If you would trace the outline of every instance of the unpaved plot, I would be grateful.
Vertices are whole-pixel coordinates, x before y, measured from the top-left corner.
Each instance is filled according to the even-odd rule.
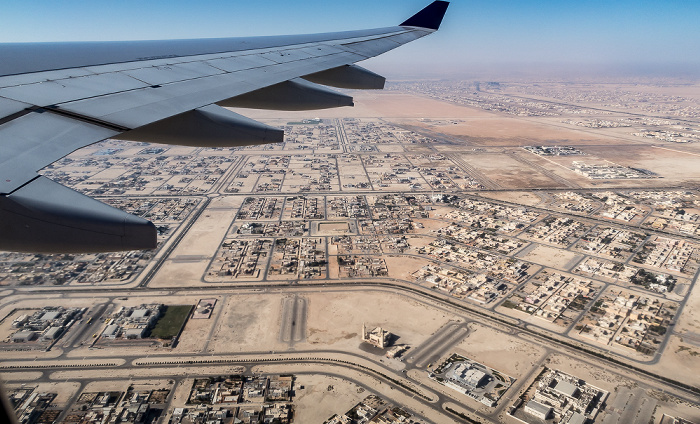
[[[470,323],[471,331],[465,339],[450,352],[445,355],[438,363],[445,357],[449,357],[454,352],[462,355],[515,378],[520,378],[532,369],[546,351],[529,343],[482,325]]]
[[[228,301],[221,303],[223,315],[219,320],[209,345],[209,350],[216,353],[237,352],[251,352],[277,350],[287,346],[278,342],[279,331],[280,309],[282,295],[238,295],[229,297]]]
[[[534,247],[526,249],[520,254],[518,256],[526,260],[549,267],[560,270],[568,271],[571,267],[579,261],[584,256],[558,248],[535,244]]]
[[[308,295],[308,327],[307,342],[315,346],[330,349],[339,349],[360,353],[359,345],[361,344],[360,335],[363,323],[369,328],[380,326],[399,337],[397,343],[416,346],[422,342],[453,316],[449,314],[406,297],[390,293],[370,290],[362,292],[332,293],[316,293]],[[301,344],[296,347],[301,348]]]
[[[700,386],[700,349],[697,345],[696,334],[700,334],[700,285],[696,284],[689,296],[681,315],[677,319],[677,323],[673,328],[674,334],[670,338],[669,342],[659,362],[649,369],[654,372],[685,383]],[[688,334],[685,338],[683,334]]]

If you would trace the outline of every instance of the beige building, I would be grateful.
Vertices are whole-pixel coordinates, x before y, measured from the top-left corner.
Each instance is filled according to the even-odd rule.
[[[390,332],[386,331],[381,327],[377,327],[371,331],[367,331],[365,323],[363,323],[362,332],[362,340],[373,345],[374,346],[383,349],[387,347],[389,343],[391,334]]]

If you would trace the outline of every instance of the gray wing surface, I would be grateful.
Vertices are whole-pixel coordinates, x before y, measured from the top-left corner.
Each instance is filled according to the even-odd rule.
[[[40,176],[37,171],[80,148],[109,138],[206,147],[223,147],[280,142],[284,132],[232,112],[224,107],[240,107],[287,110],[304,110],[352,105],[352,98],[324,87],[383,89],[384,78],[353,64],[383,53],[436,31],[447,8],[447,2],[436,1],[399,26],[376,29],[322,34],[245,38],[96,43],[0,44],[0,213],[0,250],[72,252],[129,250],[156,247],[156,231],[152,223],[103,204]]]

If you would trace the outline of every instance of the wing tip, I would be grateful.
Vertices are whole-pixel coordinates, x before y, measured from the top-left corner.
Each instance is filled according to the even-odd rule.
[[[448,7],[449,3],[450,2],[438,0],[432,3],[399,25],[402,26],[410,26],[436,30],[438,30]]]

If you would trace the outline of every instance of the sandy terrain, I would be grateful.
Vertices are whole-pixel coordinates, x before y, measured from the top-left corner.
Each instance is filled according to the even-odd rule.
[[[488,178],[503,188],[552,188],[561,186],[561,184],[553,180],[532,167],[509,156],[502,154],[481,154],[477,155],[463,154],[460,157],[463,161],[475,168]]]
[[[163,375],[170,375],[174,377],[209,376],[228,375],[235,374],[240,372],[240,366],[201,366],[167,368],[145,367],[138,370],[136,378],[134,370],[122,369],[111,369],[92,371],[88,372],[82,370],[57,371],[50,374],[50,378],[56,380],[75,380],[89,378],[94,378],[98,384],[103,381],[98,379],[104,379],[115,380],[116,382],[123,381],[127,384],[129,379],[138,378],[148,379],[152,378],[156,379]]]
[[[528,159],[565,178],[585,186],[614,186],[623,184],[641,187],[667,185],[672,182],[699,181],[700,176],[697,172],[697,156],[700,152],[698,145],[680,145],[649,140],[631,136],[629,127],[619,134],[582,127],[571,127],[561,123],[561,118],[522,118],[500,115],[472,108],[450,104],[412,95],[393,92],[352,92],[356,99],[356,107],[333,110],[319,111],[320,117],[334,118],[341,117],[370,117],[381,116],[386,120],[422,128],[428,133],[441,134],[458,140],[458,144],[446,148],[454,150],[472,146],[494,147],[499,146],[521,146],[537,144],[582,146],[587,155],[599,156],[624,166],[640,167],[658,173],[664,179],[598,181],[590,180],[558,167],[540,158],[528,157]],[[464,159],[471,164],[493,164],[494,169],[480,168],[486,175],[505,187],[551,187],[560,185],[530,167],[498,154],[491,160],[482,160],[465,154]],[[458,118],[458,122],[453,125],[435,125],[430,121],[426,122],[422,118]],[[246,115],[255,118],[275,118],[275,112],[245,110]],[[305,112],[294,113],[284,112],[284,116],[303,118],[309,115]],[[559,158],[558,161],[585,160],[591,156]],[[420,150],[423,146],[408,146]]]
[[[404,146],[396,145],[380,145],[376,147],[380,152],[385,153],[398,153],[406,151]]]
[[[309,374],[297,375],[295,383],[296,395],[294,402],[296,410],[296,417],[299,423],[321,423],[335,414],[343,414],[371,393],[369,393],[354,383],[337,377],[320,374],[315,375]],[[286,367],[257,367],[261,371],[270,372],[278,369],[285,373],[289,372]]]
[[[0,377],[3,382],[31,382],[37,380],[43,376],[43,372],[33,371],[20,371],[18,372],[1,372]]]
[[[348,93],[353,96],[355,107],[349,107],[311,111],[293,112],[244,109],[231,109],[253,119],[273,119],[281,117],[292,120],[308,119],[310,115],[321,118],[343,118],[347,117],[362,118],[412,118],[416,117],[427,118],[487,118],[494,115],[478,109],[459,106],[444,102],[393,91],[371,91],[353,90]],[[417,118],[415,122],[420,122]]]
[[[533,368],[536,363],[545,353],[543,349],[535,347],[531,344],[487,327],[477,324],[470,324],[471,331],[465,340],[444,356],[448,357],[453,353],[458,353],[517,379],[520,378]]]
[[[467,145],[508,146],[523,146],[537,144],[577,144],[582,143],[600,142],[600,136],[596,137],[579,131],[562,128],[557,128],[531,119],[507,117],[492,114],[489,116],[467,119],[465,123],[460,123],[447,127],[427,127],[431,129],[462,138],[466,141]],[[459,117],[467,118],[463,114]]]
[[[696,284],[688,299],[681,315],[678,319],[669,342],[659,362],[652,368],[654,372],[700,387],[700,374],[696,371],[700,369],[700,318],[698,314],[700,310],[700,287]]]
[[[308,294],[309,303],[307,327],[308,331],[307,342],[317,348],[322,347],[360,353],[360,337],[363,321],[368,327],[379,326],[399,336],[398,343],[417,346],[452,317],[447,313],[421,304],[403,296],[367,290],[363,292]]]
[[[663,143],[659,142],[627,149],[621,149],[617,146],[598,146],[587,148],[590,153],[624,166],[647,169],[659,174],[663,179],[646,180],[649,186],[669,185],[673,183],[684,182],[697,183],[700,179],[700,174],[698,170],[698,163],[700,159],[700,148],[696,145],[678,145],[674,143]]]
[[[381,117],[386,120],[402,124],[413,125],[455,137],[466,145],[479,146],[521,146],[533,144],[551,144],[584,143],[588,144],[609,143],[619,140],[597,134],[591,134],[576,128],[569,128],[560,124],[554,126],[540,120],[500,115],[474,108],[456,105],[410,94],[391,91],[378,92],[360,91],[352,91],[355,101],[355,107],[314,111],[314,116],[322,118],[342,118],[346,117],[365,118]],[[284,118],[289,120],[310,118],[309,112],[283,112],[243,109],[232,109],[237,112],[254,119],[269,120]],[[448,119],[458,119],[455,125],[435,125],[431,122],[424,121],[425,117],[433,120]]]
[[[431,237],[419,235],[409,235],[407,237],[409,245],[414,249],[418,249],[426,246],[435,241],[435,237]],[[416,222],[422,222],[428,225],[425,225],[426,229],[430,228],[431,230],[435,230],[446,226],[445,222],[434,220],[418,220],[417,218]]]
[[[185,378],[180,381],[174,389],[174,391],[171,404],[171,408],[184,407],[189,397],[190,392],[195,378]]]
[[[571,265],[575,263],[582,258],[582,255],[556,248],[537,244],[534,248],[524,250],[524,254],[518,256],[525,260],[556,269],[568,271]]]
[[[163,287],[200,285],[210,261],[214,256],[235,215],[235,214],[243,199],[239,197],[222,197],[212,200],[207,210],[202,213],[199,218],[166,261],[166,265],[159,271],[150,283],[148,287]]]
[[[282,295],[237,295],[229,297],[227,301],[220,302],[223,314],[219,319],[218,325],[212,336],[212,340],[209,345],[209,350],[216,353],[254,351],[264,351],[277,350],[287,346],[278,342],[280,330],[279,325]]]
[[[432,211],[430,211],[430,217],[433,218],[439,218],[443,216],[448,213],[452,212],[454,209],[451,207],[442,206],[438,205],[433,205],[432,207]]]
[[[345,234],[349,232],[349,224],[346,222],[322,222],[318,224],[318,235],[326,235]]]
[[[177,348],[178,352],[198,352],[202,351],[205,340],[220,314],[224,313],[220,306],[226,302],[222,302],[222,297],[217,297],[218,301],[210,318],[206,319],[189,319],[186,324],[178,343]]]
[[[389,275],[393,278],[409,281],[413,280],[410,274],[416,271],[427,264],[432,262],[425,258],[419,258],[400,255],[384,255],[389,273]]]
[[[511,192],[480,192],[479,195],[490,198],[509,202],[513,202],[525,205],[534,206],[538,205],[542,203],[543,199],[535,193]]]
[[[53,383],[45,383],[29,384],[27,385],[36,387],[36,392],[43,393],[41,392],[57,393],[57,397],[54,399],[53,403],[59,406],[63,407],[77,391],[80,386],[78,383],[62,382],[57,382]],[[18,388],[26,384],[8,384],[5,387],[6,390],[11,390],[14,388]]]
[[[635,384],[630,379],[606,369],[592,366],[585,362],[579,361],[573,358],[566,356],[555,354],[548,357],[544,365],[552,369],[556,369],[583,379],[587,383],[607,391],[612,392],[619,386]]]

